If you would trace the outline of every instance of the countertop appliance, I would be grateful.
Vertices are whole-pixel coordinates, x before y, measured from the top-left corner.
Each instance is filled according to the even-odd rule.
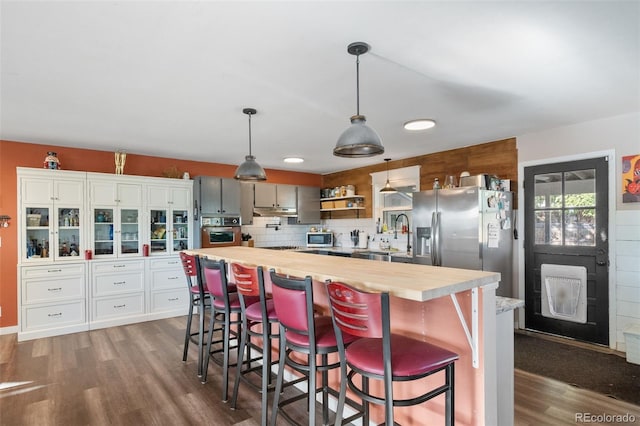
[[[241,245],[241,221],[239,217],[211,217],[203,216],[201,219],[201,225],[199,247],[203,248],[212,247],[235,246]]]
[[[512,193],[508,192],[487,190],[475,187],[421,191],[413,194],[413,263],[468,269],[501,272],[501,283],[495,294],[501,296],[512,297],[513,226]]]
[[[320,231],[314,232],[307,232],[306,237],[306,246],[309,248],[333,247],[334,243],[334,236],[332,232]]]

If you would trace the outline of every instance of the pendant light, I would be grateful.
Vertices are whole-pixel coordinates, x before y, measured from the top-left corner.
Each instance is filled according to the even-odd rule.
[[[387,194],[392,194],[397,192],[397,190],[390,185],[389,176],[389,164],[390,158],[387,158],[383,160],[386,162],[387,166],[387,178],[385,186],[379,191],[380,193]]]
[[[352,125],[342,133],[338,140],[333,152],[335,156],[354,158],[368,157],[384,153],[384,148],[377,132],[365,124],[366,120],[365,115],[360,115],[359,108],[359,55],[366,53],[369,49],[369,44],[362,42],[355,42],[348,45],[348,53],[356,56],[357,92],[357,108],[356,115],[351,117],[351,121]]]
[[[251,116],[256,114],[258,110],[251,108],[244,108],[243,113],[247,114],[249,118],[249,155],[245,156],[245,160],[236,170],[234,178],[243,181],[263,181],[267,179],[264,169],[256,162],[251,150]]]

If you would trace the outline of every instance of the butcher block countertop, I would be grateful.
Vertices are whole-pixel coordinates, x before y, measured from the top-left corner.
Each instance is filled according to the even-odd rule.
[[[191,254],[197,254],[218,260],[223,259],[228,263],[233,262],[262,266],[267,270],[273,268],[276,272],[301,277],[309,275],[316,281],[335,280],[369,291],[388,291],[392,296],[417,301],[425,301],[499,282],[500,273],[412,264],[377,261],[344,257],[317,255],[292,251],[283,251],[241,246],[232,246],[186,250]]]

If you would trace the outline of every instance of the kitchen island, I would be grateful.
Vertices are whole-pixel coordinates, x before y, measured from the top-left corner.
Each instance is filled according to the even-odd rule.
[[[278,251],[238,246],[189,250],[190,253],[231,262],[262,266],[267,270],[273,268],[276,272],[300,277],[311,276],[314,281],[314,296],[316,304],[328,314],[328,304],[324,280],[336,280],[370,291],[388,291],[391,295],[392,330],[442,346],[459,354],[460,358],[456,364],[455,412],[457,425],[499,425],[496,353],[496,304],[495,291],[501,278],[499,273],[389,262],[383,262],[332,256],[318,256],[292,251]],[[418,406],[394,409],[397,421],[403,424],[444,424],[444,397],[440,396],[429,402]],[[425,382],[438,383],[443,378],[438,376],[426,378]],[[376,419],[382,412],[372,410],[372,416]],[[407,394],[404,388],[397,393]]]

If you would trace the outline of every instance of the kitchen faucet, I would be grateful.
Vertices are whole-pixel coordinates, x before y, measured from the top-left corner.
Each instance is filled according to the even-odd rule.
[[[397,215],[394,222],[394,239],[397,239],[397,223],[399,218],[403,216],[406,218],[407,226],[407,254],[411,254],[410,236],[410,232],[409,219],[407,215],[403,213],[402,213],[398,215]]]

